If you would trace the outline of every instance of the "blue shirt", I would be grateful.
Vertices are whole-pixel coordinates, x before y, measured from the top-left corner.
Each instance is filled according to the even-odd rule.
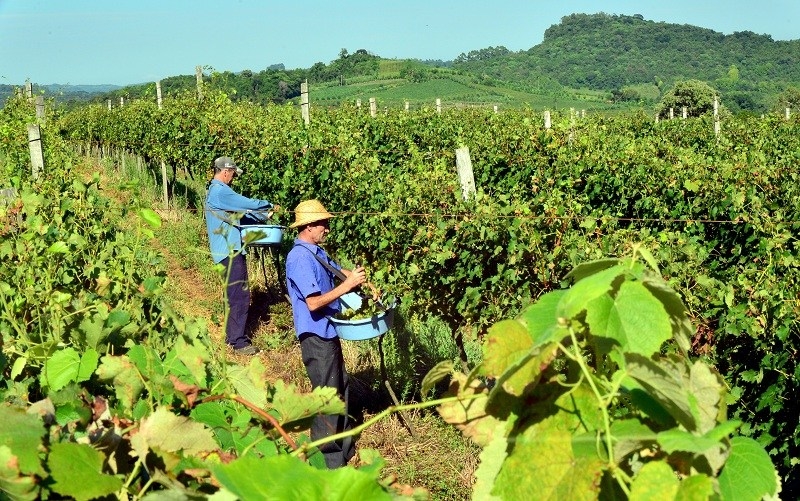
[[[273,207],[271,203],[265,200],[252,199],[238,194],[226,184],[214,178],[209,186],[204,209],[211,255],[215,263],[219,262],[242,249],[241,234],[237,226],[241,215],[234,212],[244,213],[249,210],[267,210]]]
[[[293,247],[288,254],[286,260],[286,284],[292,307],[294,323],[297,337],[305,333],[311,333],[323,338],[329,339],[337,337],[335,329],[328,317],[337,314],[340,310],[340,304],[338,299],[314,312],[310,311],[306,302],[306,298],[314,294],[323,294],[331,290],[335,287],[333,275],[318,262],[314,255],[317,255],[336,269],[341,269],[340,265],[332,261],[323,249],[316,245],[296,239]]]

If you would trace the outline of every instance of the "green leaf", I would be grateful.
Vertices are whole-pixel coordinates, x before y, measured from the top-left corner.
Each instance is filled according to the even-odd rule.
[[[625,354],[627,374],[631,377],[677,421],[687,430],[702,434],[714,428],[723,411],[721,377],[700,361],[689,367],[683,359],[673,356],[655,361],[637,354]]]
[[[621,286],[614,299],[613,306],[608,313],[605,336],[617,342],[623,353],[634,352],[648,357],[658,352],[662,344],[671,337],[672,332],[668,316],[661,303],[639,282],[624,282]],[[600,304],[592,301],[587,312],[587,322],[598,317],[591,307]]]
[[[131,439],[131,445],[137,457],[144,458],[149,450],[155,450],[169,452],[183,452],[187,455],[194,455],[215,450],[218,446],[210,430],[201,423],[196,422],[189,418],[176,415],[161,406],[154,413],[143,420],[139,427],[139,431]]]
[[[82,501],[109,495],[121,489],[123,483],[120,478],[102,473],[105,456],[90,446],[76,443],[57,443],[52,446],[48,459],[48,464],[54,483],[51,489],[58,493]]]
[[[20,473],[24,475],[31,474],[44,475],[44,470],[40,463],[39,454],[43,447],[43,437],[47,434],[40,416],[26,413],[23,409],[4,404],[0,404],[0,448],[7,447],[15,458],[15,463]]]
[[[83,319],[79,325],[79,329],[84,335],[86,346],[95,349],[97,349],[100,342],[104,340],[107,334],[104,330],[105,321],[99,313]]]
[[[5,445],[0,445],[0,497],[16,500],[31,501],[39,498],[39,489],[36,476],[32,474],[23,474],[20,470],[18,457],[14,455],[9,447]]]
[[[258,357],[253,357],[247,367],[232,365],[228,366],[227,371],[227,378],[237,393],[244,399],[260,408],[264,408],[267,402],[266,393],[267,381],[263,364]]]
[[[21,356],[16,358],[12,366],[10,374],[10,379],[14,380],[21,374],[25,367],[27,363],[27,356]]]
[[[576,283],[583,279],[596,274],[607,269],[621,264],[621,260],[616,258],[605,258],[576,265],[565,277],[565,281]]]
[[[137,213],[141,219],[145,221],[151,228],[155,229],[159,229],[162,225],[162,221],[160,217],[154,210],[146,208],[140,208]]]
[[[556,313],[557,317],[573,318],[583,311],[591,301],[607,293],[611,290],[613,282],[621,275],[625,273],[625,267],[621,265],[617,265],[586,277],[574,284],[561,298],[557,307]]]
[[[184,337],[180,337],[176,343],[175,347],[178,359],[182,362],[192,375],[195,384],[202,388],[207,388],[207,370],[206,366],[210,359],[210,355],[205,345],[199,342],[188,343]]]
[[[672,336],[678,346],[684,353],[688,353],[691,347],[691,340],[694,334],[694,329],[688,316],[686,308],[679,295],[661,280],[645,279],[642,283],[650,292],[657,299],[661,302],[669,317],[669,320],[672,331]]]
[[[778,490],[778,476],[768,454],[760,444],[754,440],[746,437],[734,437],[731,441],[730,453],[718,480],[723,499],[734,499],[738,501],[758,501],[765,497],[775,497]]]
[[[614,458],[617,464],[634,452],[648,448],[655,443],[656,437],[656,433],[649,427],[643,424],[639,420],[633,419],[626,419],[622,420],[615,420],[611,425],[611,433],[613,440]]]
[[[534,347],[553,342],[558,342],[568,335],[568,330],[558,324],[557,306],[567,291],[565,290],[557,290],[544,294],[533,304],[525,308],[516,319],[527,329],[532,339]]]
[[[703,454],[707,451],[724,446],[720,441],[703,436],[698,436],[684,430],[678,429],[671,429],[658,433],[658,441],[662,449],[670,454],[678,451],[682,451],[699,454]]]
[[[521,323],[514,320],[502,320],[489,328],[484,345],[484,359],[480,370],[483,375],[499,378],[499,383],[503,385],[503,389],[511,395],[519,396],[533,388],[538,382],[542,372],[549,364],[555,356],[557,349],[554,344],[543,346],[541,350],[531,351],[533,342],[527,330]]]
[[[580,417],[560,410],[557,414],[525,429],[523,433],[518,434],[512,444],[512,448],[497,477],[493,494],[506,499],[557,500],[594,501],[598,499],[600,483],[606,464],[594,452],[590,455],[576,455],[573,450],[573,434],[571,430],[580,429]]]
[[[636,501],[669,500],[674,500],[680,488],[680,482],[671,467],[665,461],[651,461],[644,465],[633,480],[631,487],[629,501]]]
[[[47,253],[54,254],[67,254],[69,251],[69,247],[67,243],[62,241],[57,241],[50,245],[48,249],[47,248]]]
[[[478,445],[485,446],[493,439],[499,424],[504,422],[487,412],[488,394],[485,386],[478,379],[472,379],[467,384],[467,376],[461,373],[455,373],[452,378],[448,395],[457,395],[464,400],[444,403],[436,408],[443,420],[457,427],[463,435],[471,439]],[[510,408],[501,403],[496,405],[504,412]]]
[[[499,428],[493,433],[493,437],[489,443],[482,449],[479,458],[478,468],[475,472],[475,481],[472,491],[472,499],[492,501],[502,499],[492,494],[496,478],[499,473],[508,454],[509,443],[507,438],[504,433],[504,424],[498,423]]]
[[[453,360],[445,360],[440,362],[432,369],[427,373],[423,379],[422,384],[421,395],[424,397],[430,394],[431,390],[441,381],[453,373],[454,365]]]
[[[316,469],[293,456],[281,455],[267,458],[258,458],[251,456],[242,457],[227,464],[219,465],[212,469],[213,475],[222,486],[242,500],[257,500],[271,501],[325,499],[326,501],[373,500],[391,500],[391,497],[378,482],[375,472],[369,470],[363,471],[348,467],[331,470]]]
[[[103,357],[100,367],[98,367],[97,372],[98,377],[102,380],[112,380],[115,393],[121,404],[128,412],[132,411],[134,404],[144,388],[144,386],[138,370],[127,355],[119,356],[112,356],[108,355]]]
[[[319,414],[335,414],[342,415],[346,414],[346,408],[336,389],[332,387],[317,387],[310,393],[299,392],[294,384],[286,385],[284,381],[278,379],[269,390],[270,408],[278,414],[278,420],[288,431],[298,431],[298,429],[288,425],[298,422],[307,421],[307,423],[301,423],[300,429],[307,428],[310,424],[309,419]]]
[[[78,382],[88,380],[97,367],[98,355],[96,351],[92,349],[87,349],[86,353],[81,357],[73,347],[68,347],[55,353],[46,361],[44,369],[40,377],[42,386],[48,386],[53,390],[58,391],[71,382]]]

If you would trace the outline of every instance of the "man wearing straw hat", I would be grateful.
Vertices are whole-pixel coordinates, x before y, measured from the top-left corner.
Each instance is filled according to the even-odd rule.
[[[344,364],[340,341],[329,318],[340,311],[339,298],[365,282],[365,270],[359,266],[352,270],[346,270],[332,260],[319,245],[324,242],[329,230],[329,219],[333,217],[317,199],[302,201],[295,209],[295,222],[289,226],[298,230],[298,236],[286,259],[286,284],[292,306],[295,331],[300,342],[302,358],[313,388],[322,386],[336,388],[346,407],[345,415],[320,415],[315,418],[311,430],[311,439],[315,440],[350,429],[347,415],[348,393],[348,377]],[[320,448],[329,469],[345,466],[355,451],[353,440],[349,437],[343,440],[325,444]],[[346,278],[336,286],[332,273],[319,261],[321,260],[340,271]]]
[[[243,213],[254,219],[262,219],[276,209],[271,202],[245,197],[235,192],[230,186],[234,178],[242,174],[242,169],[234,163],[231,158],[222,156],[215,159],[213,164],[214,176],[209,185],[205,203],[205,217],[212,260],[225,268],[225,296],[228,307],[226,326],[226,342],[238,355],[256,355],[259,350],[252,345],[245,332],[250,303],[250,296],[246,263],[239,226]]]

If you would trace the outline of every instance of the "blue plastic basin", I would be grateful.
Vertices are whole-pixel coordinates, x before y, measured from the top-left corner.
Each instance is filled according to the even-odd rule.
[[[241,233],[242,241],[245,242],[247,235],[252,235],[256,239],[246,243],[249,245],[275,245],[281,243],[282,240],[284,227],[279,225],[249,225],[241,227]]]
[[[367,318],[362,318],[347,320],[343,320],[332,317],[330,319],[334,326],[338,336],[342,339],[355,341],[370,339],[381,335],[388,331],[392,326],[394,317],[395,304],[391,304],[385,311]],[[340,299],[346,300],[345,295]]]

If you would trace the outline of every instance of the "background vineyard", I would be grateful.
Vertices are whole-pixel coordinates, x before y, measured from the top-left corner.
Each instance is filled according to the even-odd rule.
[[[191,209],[199,209],[203,191],[192,188],[210,178],[210,161],[219,154],[232,155],[246,168],[236,187],[245,194],[267,198],[290,208],[304,198],[318,197],[336,214],[329,247],[342,259],[366,264],[379,284],[402,297],[416,312],[445,318],[458,338],[480,338],[493,322],[516,315],[528,302],[558,287],[566,273],[577,264],[604,256],[627,254],[640,241],[653,253],[670,285],[680,292],[696,326],[692,350],[717,366],[730,386],[730,412],[748,423],[744,431],[766,447],[783,476],[785,495],[797,490],[798,417],[788,399],[797,391],[798,296],[797,227],[800,220],[796,173],[800,152],[797,121],[774,117],[728,120],[717,137],[710,118],[654,122],[645,114],[577,119],[556,114],[553,129],[544,129],[539,111],[521,110],[495,113],[490,110],[390,110],[372,118],[367,110],[348,107],[333,110],[313,107],[311,125],[305,127],[295,107],[232,103],[224,95],[211,92],[198,102],[194,94],[166,100],[162,109],[147,101],[134,101],[123,107],[92,106],[49,118],[48,135],[56,133],[84,151],[129,151],[141,156],[157,181],[162,160],[172,168],[171,195]],[[463,202],[455,173],[455,149],[463,145],[469,148],[479,193]],[[24,179],[25,149],[8,147],[4,152],[7,178]],[[3,144],[25,145],[19,130],[4,124]],[[85,200],[87,187],[51,186],[53,194],[77,189],[74,199]],[[50,152],[50,158],[69,158],[69,152]],[[156,322],[161,316],[146,314],[142,322]],[[141,311],[163,308],[157,301]],[[14,115],[20,108],[7,107],[3,113]],[[80,221],[95,221],[92,215],[81,215]]]
[[[798,418],[788,400],[797,392],[798,299],[799,287],[797,235],[800,213],[797,183],[800,145],[798,121],[777,116],[726,120],[717,136],[710,118],[654,122],[647,114],[578,119],[557,115],[552,129],[543,128],[540,111],[522,110],[494,113],[490,110],[390,110],[372,118],[366,109],[312,107],[311,126],[304,126],[295,108],[232,103],[218,93],[199,102],[191,95],[166,102],[163,111],[143,100],[110,111],[101,106],[89,107],[60,118],[62,135],[77,144],[124,149],[143,155],[153,167],[160,160],[198,179],[208,179],[210,161],[218,154],[232,155],[246,168],[237,188],[247,195],[264,197],[291,208],[304,198],[318,197],[337,215],[330,244],[340,256],[369,265],[377,281],[401,295],[418,310],[444,317],[461,336],[476,337],[493,321],[515,313],[530,300],[556,287],[568,269],[585,260],[624,253],[635,242],[642,242],[654,253],[671,285],[679,290],[698,325],[693,350],[714,362],[731,385],[731,411],[751,423],[748,432],[766,446],[791,488],[797,488]],[[455,175],[455,148],[468,146],[479,194],[464,203]],[[200,193],[188,202],[196,206]]]

